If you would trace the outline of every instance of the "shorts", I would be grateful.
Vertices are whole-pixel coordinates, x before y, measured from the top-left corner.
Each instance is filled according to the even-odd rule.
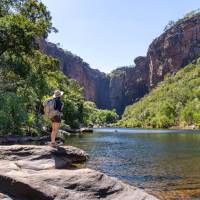
[[[53,122],[57,123],[61,123],[61,116],[58,116],[58,115],[54,117],[50,120]]]

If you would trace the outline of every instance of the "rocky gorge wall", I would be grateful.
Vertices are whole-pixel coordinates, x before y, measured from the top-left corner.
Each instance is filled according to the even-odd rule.
[[[132,67],[124,67],[115,70],[109,74],[102,73],[98,70],[90,68],[90,66],[79,57],[74,55],[68,51],[65,51],[54,44],[43,41],[40,42],[40,49],[47,54],[57,58],[60,62],[60,68],[66,75],[78,81],[80,85],[84,87],[84,95],[87,100],[94,101],[99,108],[115,108],[119,114],[122,114],[126,106],[137,101],[146,94],[161,81],[163,80],[165,75],[169,73],[174,74],[180,69],[200,56],[200,14],[193,15],[194,16],[180,20],[151,43],[148,49],[147,55],[145,57],[141,56],[137,57],[134,61],[136,66]]]
[[[147,56],[149,72],[149,81],[150,87],[154,87],[157,83],[163,80],[164,76],[168,73],[175,73],[181,68],[185,66],[193,61],[200,56],[200,14],[198,14],[188,19],[179,20],[175,25],[153,41],[148,50]]]
[[[76,80],[83,88],[83,92],[86,99],[95,102],[98,107],[101,108],[110,108],[109,95],[109,79],[105,73],[98,71],[100,70],[90,68],[89,64],[83,61],[83,59],[78,56],[75,55],[68,51],[58,47],[56,44],[48,42],[44,40],[39,40],[39,42],[40,50],[48,55],[49,55],[58,59],[60,63],[60,68],[64,73],[66,75]]]

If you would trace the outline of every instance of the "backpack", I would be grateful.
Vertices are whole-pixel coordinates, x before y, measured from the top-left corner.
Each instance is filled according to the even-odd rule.
[[[55,110],[55,103],[56,103],[54,98],[50,99],[49,99],[43,102],[44,110],[44,112],[45,116],[46,116],[50,119],[54,118],[56,116],[60,116],[60,112],[57,110]]]

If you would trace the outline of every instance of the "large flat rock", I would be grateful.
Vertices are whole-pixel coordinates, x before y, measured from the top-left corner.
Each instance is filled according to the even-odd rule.
[[[54,168],[51,163],[51,167],[45,167],[45,161],[55,160],[56,157],[65,157],[72,162],[82,162],[88,158],[88,155],[83,151],[73,147],[65,146],[56,149],[46,146],[16,146],[0,146],[0,199],[9,200],[11,199],[16,200],[87,200],[97,200],[101,199],[110,200],[157,200],[157,198],[148,194],[142,190],[127,184],[115,178],[110,177],[102,173],[89,169],[78,169],[74,170],[70,169],[56,169],[56,163]],[[50,165],[48,162],[47,165]]]
[[[89,155],[81,149],[70,146],[65,146],[54,148],[47,146],[25,145],[12,145],[10,146],[0,146],[0,160],[7,160],[14,161],[19,167],[24,168],[38,170],[48,169],[55,168],[61,169],[71,167],[72,164],[77,163],[85,162],[88,159]]]

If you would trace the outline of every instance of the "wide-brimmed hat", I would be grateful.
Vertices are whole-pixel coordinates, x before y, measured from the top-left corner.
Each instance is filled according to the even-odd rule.
[[[64,93],[64,92],[59,90],[55,90],[54,93],[53,97],[56,98],[57,97],[61,97]]]

